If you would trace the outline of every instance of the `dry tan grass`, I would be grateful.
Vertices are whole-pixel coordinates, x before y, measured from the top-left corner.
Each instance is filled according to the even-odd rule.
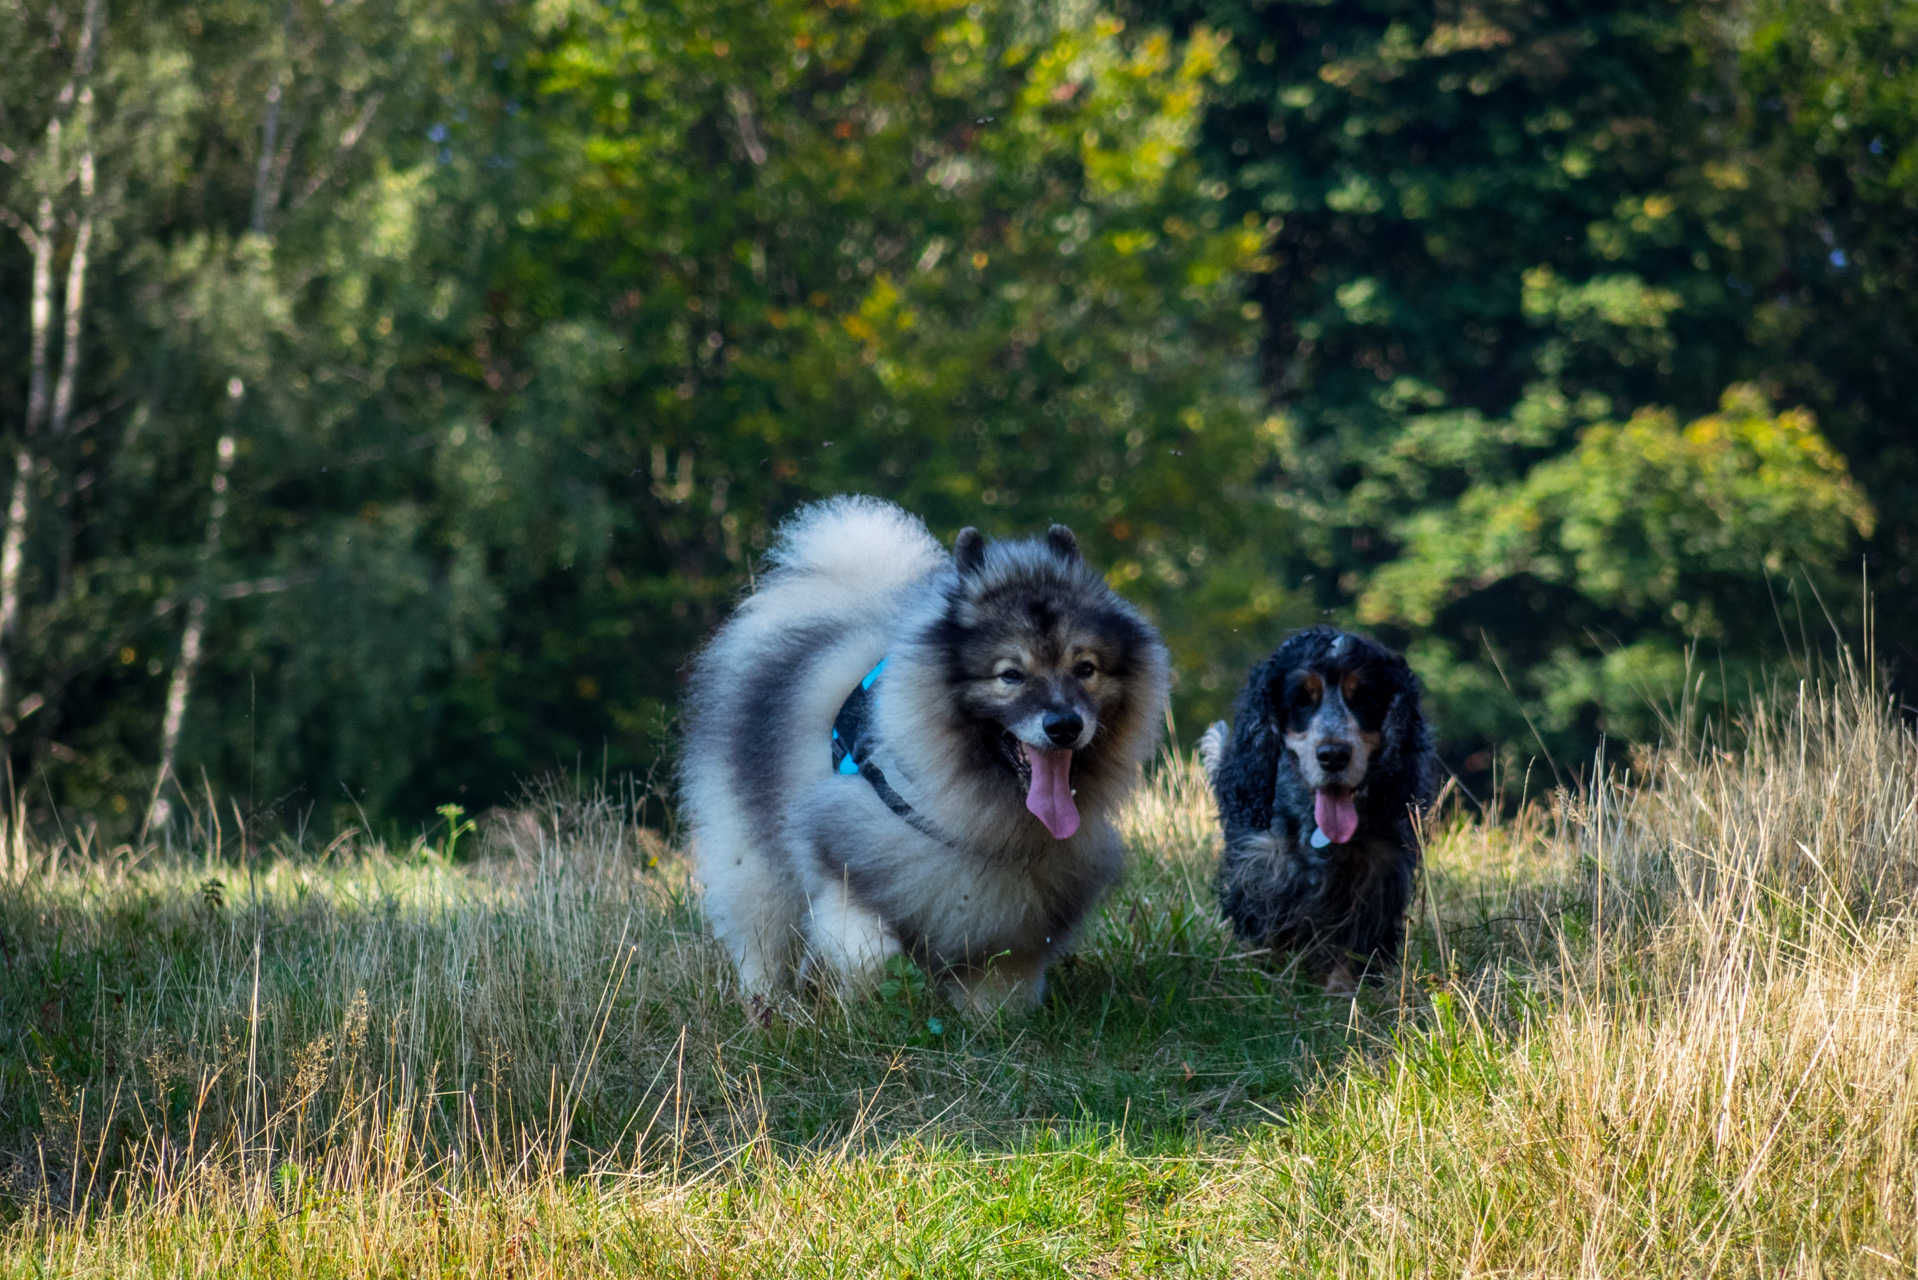
[[[1458,823],[1438,845],[1436,876],[1457,938],[1476,914],[1506,922],[1435,994],[1432,1014],[1374,1066],[1330,1080],[1306,1121],[1252,1143],[1246,1160],[1266,1168],[1278,1257],[1328,1251],[1346,1264],[1458,1274],[1909,1274],[1918,1264],[1918,961],[1910,894],[1918,879],[1918,753],[1909,729],[1854,671],[1832,684],[1794,689],[1751,710],[1739,752],[1699,743],[1639,759],[1635,785],[1617,783],[1506,828]]]
[[[510,823],[492,857],[454,868],[425,848],[262,859],[251,876],[228,863],[64,855],[13,839],[7,905],[21,964],[53,963],[31,919],[59,920],[67,965],[150,939],[128,1000],[81,1021],[99,1045],[90,1078],[31,1061],[36,1147],[13,1151],[16,1198],[0,1274],[915,1274],[1913,1275],[1918,1264],[1918,744],[1882,695],[1854,669],[1760,703],[1734,734],[1682,734],[1599,789],[1483,820],[1451,804],[1437,822],[1403,974],[1354,1003],[1327,1003],[1242,957],[1208,914],[1213,819],[1190,760],[1164,761],[1127,820],[1141,862],[1040,1015],[1024,1025],[963,1026],[901,976],[892,993],[866,1005],[795,1001],[773,1033],[738,1018],[679,866],[616,805],[552,805],[538,824]],[[1256,1066],[1290,1052],[1300,1087]]]

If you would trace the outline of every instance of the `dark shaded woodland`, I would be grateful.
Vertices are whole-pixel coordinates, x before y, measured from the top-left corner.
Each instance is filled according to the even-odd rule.
[[[1287,628],[1330,616],[1406,647],[1428,684],[1447,760],[1467,782],[1587,767],[1598,738],[1648,741],[1680,707],[1715,715],[1801,654],[1862,633],[1869,570],[1879,656],[1898,673],[1918,658],[1918,423],[1918,12],[1900,3],[1131,1],[1105,8],[841,0],[600,4],[342,0],[0,3],[0,717],[17,800],[40,820],[91,817],[116,834],[211,793],[263,823],[417,822],[446,801],[480,808],[548,771],[642,775],[668,754],[681,664],[743,586],[776,521],[807,498],[857,488],[912,506],[944,537],[968,522],[1011,533],[1060,519],[1165,628],[1181,672],[1174,710],[1188,739]]]

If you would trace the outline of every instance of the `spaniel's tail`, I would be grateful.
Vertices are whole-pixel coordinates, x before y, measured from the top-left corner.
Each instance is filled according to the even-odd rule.
[[[1207,728],[1197,744],[1197,751],[1202,768],[1209,780],[1216,777],[1218,765],[1224,754],[1229,739],[1230,729],[1226,721],[1217,721]]]

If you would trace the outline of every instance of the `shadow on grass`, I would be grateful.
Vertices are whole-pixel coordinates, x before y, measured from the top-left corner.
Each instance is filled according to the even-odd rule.
[[[987,1151],[1020,1150],[1059,1132],[1102,1133],[1162,1151],[1187,1151],[1284,1121],[1313,1083],[1354,1055],[1382,1057],[1459,967],[1511,964],[1521,952],[1499,914],[1526,879],[1523,867],[1438,871],[1408,930],[1407,964],[1352,1000],[1327,997],[1279,958],[1247,951],[1216,918],[1209,881],[1216,850],[1203,802],[1187,777],[1163,785],[1129,832],[1135,862],[1030,1014],[989,1019],[959,1014],[903,962],[870,994],[807,991],[786,999],[769,1027],[752,1024],[732,996],[726,964],[704,930],[684,864],[615,804],[593,799],[507,830],[481,858],[455,863],[432,848],[270,852],[251,863],[131,854],[42,863],[0,894],[0,1188],[13,1199],[72,1204],[91,1188],[164,1182],[199,1170],[291,1169],[339,1187],[401,1165],[431,1176],[463,1164],[471,1171],[699,1170],[763,1149],[795,1156],[917,1139]]]

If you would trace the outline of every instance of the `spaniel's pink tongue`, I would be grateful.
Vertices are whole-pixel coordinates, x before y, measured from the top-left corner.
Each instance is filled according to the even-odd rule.
[[[1355,835],[1359,821],[1352,791],[1346,787],[1320,789],[1316,791],[1314,816],[1319,830],[1333,843],[1346,844]]]
[[[1070,785],[1071,750],[1042,750],[1020,743],[1032,775],[1026,805],[1056,839],[1065,839],[1076,833],[1080,820]]]

